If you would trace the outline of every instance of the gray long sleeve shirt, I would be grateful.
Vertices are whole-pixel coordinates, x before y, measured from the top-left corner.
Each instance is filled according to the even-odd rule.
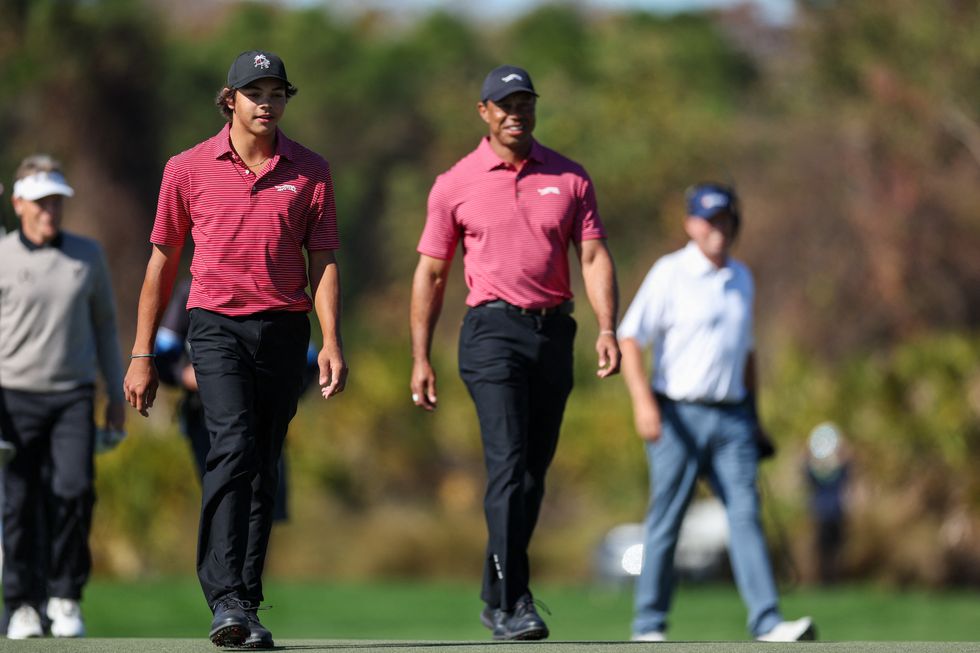
[[[122,400],[123,369],[119,349],[113,296],[107,264],[101,247],[93,240],[62,231],[53,244],[36,247],[16,231],[0,239],[0,388],[34,392],[56,392],[70,390],[96,381],[96,369],[101,370],[111,400]]]

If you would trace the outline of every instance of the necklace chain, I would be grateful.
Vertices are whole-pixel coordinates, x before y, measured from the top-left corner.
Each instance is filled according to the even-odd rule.
[[[245,163],[246,168],[254,168],[260,166],[268,161],[271,157],[266,156],[266,158],[259,162],[255,164],[249,164]],[[242,159],[243,164],[244,163],[244,159]]]

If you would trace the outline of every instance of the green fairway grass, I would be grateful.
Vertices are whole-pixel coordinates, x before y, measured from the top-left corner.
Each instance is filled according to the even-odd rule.
[[[870,642],[773,644],[750,642],[679,642],[657,643],[619,642],[573,642],[559,641],[506,643],[419,641],[323,640],[277,640],[276,650],[333,653],[526,653],[533,650],[542,653],[745,653],[762,651],[770,653],[976,653],[980,648],[977,643],[933,642]],[[0,650],[64,653],[212,653],[217,650],[205,639],[92,639],[77,641],[34,640],[19,642],[0,641]]]
[[[260,616],[278,639],[488,641],[489,633],[478,623],[480,604],[477,584],[404,582],[369,583],[289,582],[272,580],[266,583],[266,604],[273,606]],[[864,587],[847,587],[831,589],[801,589],[784,594],[782,606],[787,619],[810,614],[817,623],[820,640],[841,642],[980,641],[980,594],[973,592],[900,592]],[[94,580],[87,589],[83,608],[91,638],[205,638],[211,616],[194,578],[125,583]],[[629,588],[540,585],[535,594],[552,612],[542,613],[551,628],[553,640],[602,642],[628,639],[632,600]],[[733,586],[723,585],[681,585],[676,595],[669,635],[672,641],[747,641],[744,609]]]
[[[542,653],[751,653],[762,651],[769,653],[975,653],[980,650],[980,644],[965,642],[870,642],[773,644],[750,642],[678,642],[656,643],[620,642],[576,642],[558,641],[507,643],[420,641],[322,640],[277,640],[276,650],[332,653],[526,653],[533,650]],[[216,651],[237,649],[216,649],[205,639],[91,639],[79,641],[32,640],[20,642],[0,641],[0,650],[63,653],[212,653]]]

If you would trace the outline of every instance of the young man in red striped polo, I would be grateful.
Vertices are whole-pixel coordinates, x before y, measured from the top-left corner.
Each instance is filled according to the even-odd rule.
[[[145,416],[152,406],[159,383],[152,352],[155,335],[172,290],[187,232],[196,245],[191,267],[193,279],[187,304],[190,314],[188,342],[212,443],[204,476],[197,563],[199,579],[214,616],[209,637],[217,646],[273,647],[273,638],[258,620],[256,610],[263,599],[261,579],[271,526],[279,459],[288,425],[294,414],[303,379],[310,328],[307,313],[315,306],[324,342],[318,358],[322,394],[326,399],[344,390],[347,372],[340,335],[340,281],[334,252],[339,246],[330,166],[322,157],[287,138],[277,126],[295,90],[279,57],[267,51],[247,51],[235,58],[217,103],[228,123],[217,135],[170,159],[164,171],[157,213],[151,237],[152,249],[140,297],[137,332],[124,388],[127,401]],[[305,289],[310,283],[312,300]]]
[[[580,165],[537,143],[532,136],[537,95],[526,70],[501,65],[486,76],[477,110],[490,131],[477,148],[436,179],[429,198],[426,224],[418,248],[420,259],[413,280],[411,318],[413,358],[412,399],[417,406],[432,411],[437,405],[436,376],[429,359],[433,331],[441,309],[449,269],[458,241],[462,241],[468,305],[459,340],[459,368],[478,413],[488,478],[484,504],[489,536],[481,597],[486,605],[480,619],[497,640],[544,639],[550,632],[533,604],[527,551],[543,497],[545,475],[556,448],[565,402],[572,388],[574,323],[567,250],[573,244],[581,265],[587,294],[598,321],[598,376],[604,378],[618,372],[620,355],[615,335],[618,296],[613,261],[607,248],[591,179]]]

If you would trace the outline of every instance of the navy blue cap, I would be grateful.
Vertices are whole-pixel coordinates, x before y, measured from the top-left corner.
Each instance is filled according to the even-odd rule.
[[[271,52],[259,50],[251,50],[239,54],[231,65],[227,79],[227,87],[234,89],[241,88],[258,79],[269,77],[281,80],[289,85],[285,67],[280,57]]]
[[[705,219],[709,219],[720,213],[726,212],[737,218],[739,217],[738,200],[734,190],[727,186],[713,183],[702,183],[691,187],[686,191],[687,209],[688,215]]]
[[[528,92],[535,96],[539,95],[535,91],[529,74],[524,69],[509,65],[502,65],[491,71],[486,77],[483,83],[481,93],[481,101],[485,102],[489,100],[496,102],[516,92]]]

